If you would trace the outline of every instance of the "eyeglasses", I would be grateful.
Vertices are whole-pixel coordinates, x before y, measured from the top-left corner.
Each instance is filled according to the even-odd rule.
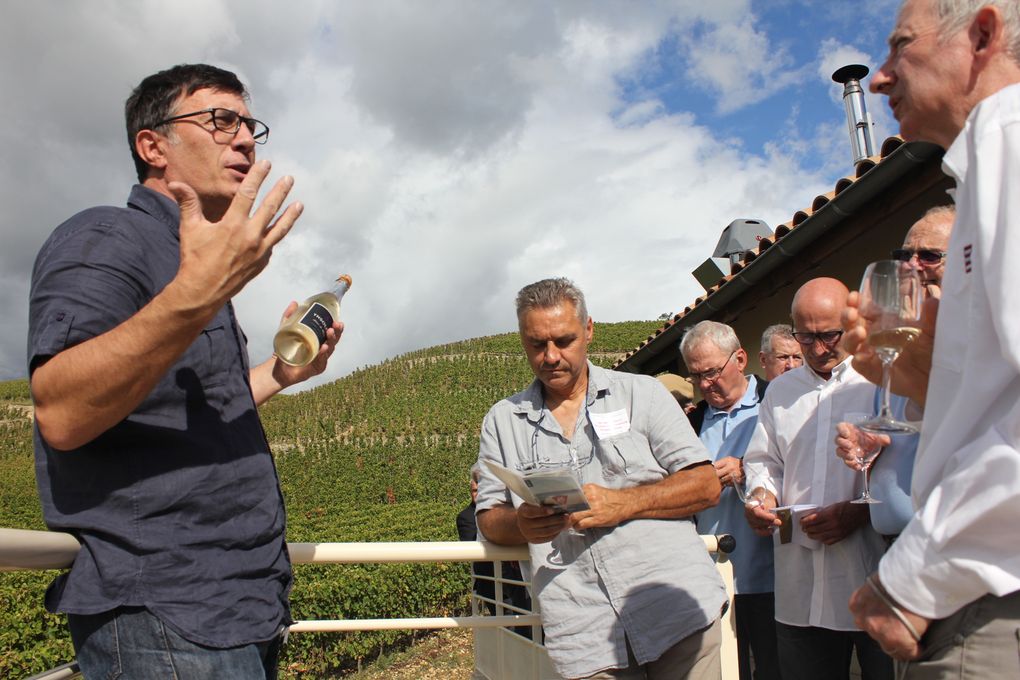
[[[264,144],[269,138],[269,129],[266,124],[254,118],[243,116],[233,110],[222,108],[210,108],[202,110],[178,115],[171,117],[149,126],[155,128],[184,119],[205,114],[211,115],[211,120],[216,130],[233,135],[238,132],[242,123],[246,126],[257,144]]]
[[[894,249],[891,253],[892,259],[903,262],[909,262],[915,254],[922,265],[934,265],[939,263],[946,257],[946,252],[932,249],[911,249],[902,248]]]
[[[711,384],[715,382],[732,359],[735,354],[736,350],[729,355],[729,356],[722,366],[702,372],[689,372],[689,376],[694,383],[705,381]]]
[[[796,331],[792,333],[795,340],[800,344],[804,346],[812,346],[817,341],[821,341],[823,345],[830,346],[838,342],[843,334],[844,330],[828,330],[830,331],[812,332],[800,332]]]

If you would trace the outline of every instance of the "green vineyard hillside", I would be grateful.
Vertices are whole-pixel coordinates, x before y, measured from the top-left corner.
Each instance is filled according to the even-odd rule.
[[[515,333],[508,333],[418,350],[354,372],[340,380],[299,394],[277,396],[260,410],[274,452],[288,512],[288,541],[423,541],[456,540],[455,516],[468,503],[468,470],[476,458],[480,421],[492,403],[525,387],[532,378]],[[375,618],[438,616],[464,612],[469,585],[467,565],[459,564],[297,566],[291,599],[294,619]],[[48,614],[42,608],[42,594],[53,573],[0,573],[0,677],[24,677],[69,660],[73,654],[60,617]],[[26,380],[0,384],[0,526],[44,529],[34,484],[30,398]],[[330,678],[406,638],[407,632],[291,635],[282,660],[283,677]],[[660,326],[660,321],[597,324],[590,355],[594,363],[607,367]]]

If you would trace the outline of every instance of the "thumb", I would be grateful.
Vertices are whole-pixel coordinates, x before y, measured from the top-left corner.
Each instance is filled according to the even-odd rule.
[[[173,181],[168,184],[168,188],[178,203],[181,215],[181,224],[202,220],[203,216],[200,200],[193,188],[189,185],[182,182]]]

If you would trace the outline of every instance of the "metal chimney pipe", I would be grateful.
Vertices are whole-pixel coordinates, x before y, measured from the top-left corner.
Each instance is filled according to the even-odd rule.
[[[850,64],[837,69],[832,75],[833,80],[844,85],[843,97],[852,149],[854,166],[864,159],[874,155],[874,124],[867,112],[863,90],[859,81],[869,74],[869,67],[859,64]]]

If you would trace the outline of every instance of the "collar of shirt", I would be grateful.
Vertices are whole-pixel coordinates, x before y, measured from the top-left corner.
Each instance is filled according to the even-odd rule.
[[[853,373],[851,364],[853,356],[851,355],[833,368],[829,379],[825,379],[817,373],[806,363],[794,370],[800,370],[802,373],[816,389],[821,389],[830,384],[834,385],[844,382],[849,375]]]
[[[758,403],[757,392],[757,380],[754,374],[747,376],[748,382],[747,387],[740,401],[735,404],[730,410],[718,409],[708,404],[705,416],[706,420],[713,420],[720,417],[732,414],[734,415],[743,409],[753,407]]]
[[[530,422],[537,423],[542,419],[545,408],[545,401],[542,384],[536,377],[523,394],[519,402],[515,403],[513,408],[514,412],[524,415]],[[610,391],[611,381],[607,371],[587,361],[588,379],[588,386],[586,400],[588,406],[592,406],[599,395]]]
[[[173,199],[141,184],[137,184],[132,187],[127,203],[129,207],[142,211],[157,220],[167,225],[175,236],[179,237],[180,213],[179,207]]]

